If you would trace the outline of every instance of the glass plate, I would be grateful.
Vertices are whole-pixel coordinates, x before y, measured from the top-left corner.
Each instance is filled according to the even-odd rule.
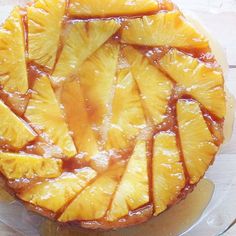
[[[123,236],[127,235],[132,236],[142,236],[146,234],[150,236],[175,236],[179,235],[190,236],[215,236],[227,230],[235,223],[236,213],[236,152],[235,145],[236,127],[234,127],[233,138],[231,142],[224,146],[218,155],[214,164],[207,173],[205,178],[199,183],[194,192],[188,195],[187,198],[164,213],[160,216],[152,219],[148,222],[141,225],[122,230],[106,232],[90,232],[76,228],[66,228],[61,226],[25,209],[21,203],[17,201],[8,194],[4,190],[0,190],[0,228],[1,236],[16,236],[20,235],[29,236],[37,236],[41,235],[46,236],[72,236],[76,235],[85,236],[93,235],[108,236]],[[226,14],[236,19],[236,0],[190,0],[175,0],[176,4],[185,11],[191,10],[196,15],[205,22],[212,32],[213,38],[217,33],[211,25],[214,25],[214,20],[218,20]],[[219,54],[228,54],[231,69],[236,68],[233,61],[236,54],[236,47],[233,54],[232,50],[228,47],[230,40],[236,42],[236,33],[232,39],[233,30],[230,39],[219,34],[220,41],[223,45],[223,51],[218,49]],[[27,0],[0,0],[0,22],[3,22],[15,4],[23,4]],[[227,71],[228,65],[222,57],[226,75],[226,83],[232,93],[236,94],[236,86],[232,79],[232,73]],[[235,229],[233,229],[235,233],[227,234],[232,236],[236,235]],[[230,54],[234,55],[232,60]]]

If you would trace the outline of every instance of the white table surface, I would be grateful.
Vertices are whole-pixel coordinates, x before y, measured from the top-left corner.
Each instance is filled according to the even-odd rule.
[[[231,93],[236,95],[236,0],[177,0],[175,1],[181,8],[194,9],[195,12],[212,34],[220,42],[227,54],[229,66],[229,72],[226,83]],[[222,172],[224,168],[230,173],[225,173],[225,175],[229,174],[235,177],[236,175],[236,125],[234,125],[233,137],[230,142],[226,145],[218,156],[214,165],[209,171],[209,176],[214,176],[214,182],[224,187],[220,191],[225,191],[228,183],[223,183],[222,176],[217,174]],[[0,223],[0,236],[16,236],[21,235],[2,223]],[[0,0],[0,20],[4,17],[2,12],[10,10],[8,3],[12,3],[14,0]],[[236,236],[236,226],[234,226],[226,233],[223,235],[230,236]],[[233,181],[231,188],[231,194],[236,201],[236,183]],[[189,236],[215,236],[206,230],[204,233],[191,235]],[[236,216],[236,208],[232,206],[232,215]],[[22,0],[18,0],[20,3]]]
[[[219,41],[226,53],[228,59],[229,67],[229,73],[227,79],[226,84],[231,93],[236,97],[236,0],[176,0],[175,2],[181,6],[195,9],[198,8],[197,14],[199,18],[203,21],[205,26],[210,30],[213,36]],[[234,125],[233,135],[231,141],[223,149],[220,155],[217,157],[215,165],[211,167],[210,171],[218,172],[218,167],[220,171],[224,170],[224,166],[227,166],[227,162],[231,162],[233,167],[232,170],[233,170],[232,174],[236,177],[236,125]],[[234,226],[226,233],[223,235],[232,236],[236,236],[236,226]],[[232,188],[232,193],[231,193],[236,201],[236,182],[234,181]],[[234,216],[236,219],[236,209],[232,207],[232,211],[234,211]],[[214,180],[219,182],[222,180],[217,178]],[[206,236],[208,236],[206,231]],[[209,12],[210,9],[211,15]]]

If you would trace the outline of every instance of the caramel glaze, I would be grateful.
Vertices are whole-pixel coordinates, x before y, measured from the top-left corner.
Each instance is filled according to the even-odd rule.
[[[166,113],[166,117],[163,122],[155,127],[148,128],[149,136],[147,143],[150,192],[150,202],[146,205],[134,211],[130,211],[129,215],[113,223],[108,222],[104,219],[93,221],[70,222],[62,225],[78,225],[84,228],[93,229],[101,229],[105,230],[109,229],[126,227],[144,222],[151,218],[153,213],[152,196],[152,179],[151,166],[153,143],[153,136],[162,131],[171,131],[177,134],[177,145],[180,151],[180,156],[185,170],[186,180],[186,185],[177,198],[169,206],[169,207],[175,203],[180,201],[186,197],[188,193],[194,189],[195,185],[189,185],[189,177],[186,169],[180,141],[178,127],[176,119],[176,104],[179,98],[192,99],[189,95],[187,95],[176,86],[169,101],[169,105]],[[50,75],[51,71],[47,68],[38,65],[31,61],[27,61],[29,84],[29,91],[24,95],[16,93],[12,94],[7,93],[0,87],[0,99],[4,101],[16,115],[25,120],[24,114],[29,100],[33,91],[31,90],[34,84],[35,80],[44,74]],[[0,151],[20,152],[40,155],[45,156],[45,151],[42,145],[48,145],[53,149],[53,144],[47,144],[41,134],[35,140],[19,151],[10,146],[7,142],[0,138]],[[220,120],[208,111],[201,105],[202,112],[206,122],[214,138],[215,145],[220,146],[223,142],[223,128],[224,120]],[[10,193],[15,196],[24,189],[29,188],[37,182],[44,181],[40,179],[25,180],[27,179],[7,180],[1,175],[0,177],[4,179],[6,184],[6,190]],[[170,49],[170,47],[157,47],[153,48],[140,46],[133,46],[147,57],[152,64],[158,67],[158,62]],[[209,47],[204,49],[181,49],[181,51],[197,58],[212,67],[219,67],[214,56],[213,56]],[[91,165],[89,162],[85,162],[82,154],[79,154],[73,158],[69,159],[65,158],[62,153],[58,153],[53,155],[63,159],[63,170],[67,172],[72,172],[76,169]],[[133,140],[130,150],[116,153],[110,153],[110,166],[118,161],[123,160],[127,161],[134,148],[135,140]],[[57,219],[60,213],[56,214],[50,211],[34,205],[25,202],[27,208],[51,219]],[[22,19],[25,32],[26,58],[28,58],[27,54],[28,50],[28,31],[26,10],[22,8]],[[159,2],[160,6],[160,11],[168,11],[178,8],[168,1],[163,0]],[[64,32],[67,24],[79,19],[68,17],[67,12],[62,27]],[[66,36],[66,32],[61,37],[56,62],[57,62],[64,44],[64,40]],[[116,35],[114,35],[112,40],[120,41],[120,30]],[[128,16],[123,16],[115,18],[122,23]],[[157,12],[150,12],[144,15],[154,14]],[[129,19],[136,16],[129,15]],[[69,203],[62,208],[65,209]],[[28,6],[32,4],[28,2]]]
[[[141,13],[142,14],[133,14],[131,13],[127,15],[126,14],[120,15],[113,15],[115,14],[109,15],[109,14],[102,16],[104,17],[98,16],[94,16],[93,19],[106,19],[113,18],[115,17],[116,19],[135,18],[144,16],[151,15],[155,14],[159,12],[171,11],[178,8],[175,4],[168,0],[157,0],[158,4],[157,10],[153,11],[145,12],[145,14]],[[85,17],[87,16],[79,17],[75,15],[69,15],[67,11],[66,12],[67,19],[71,19],[72,20],[77,19],[88,20],[92,18],[90,17]],[[67,0],[67,9],[69,6],[69,1],[71,0]]]
[[[58,226],[66,227],[77,226],[90,230],[98,229],[101,230],[106,230],[122,228],[128,227],[143,223],[150,219],[153,213],[153,204],[148,204],[134,211],[130,211],[128,215],[122,218],[117,221],[112,223],[108,222],[103,219],[94,221],[74,221],[66,223],[58,223]],[[4,184],[3,186],[6,191],[13,196],[17,198],[17,194],[23,189],[29,188],[36,183],[40,182],[40,179],[28,180],[13,180],[7,181],[5,177],[0,174],[0,177]],[[44,208],[39,207],[21,200],[29,211],[32,211],[37,213],[54,221],[58,216],[58,214]],[[186,185],[177,199],[170,204],[170,206],[179,202],[185,199],[190,192],[192,192],[195,186],[193,185]]]

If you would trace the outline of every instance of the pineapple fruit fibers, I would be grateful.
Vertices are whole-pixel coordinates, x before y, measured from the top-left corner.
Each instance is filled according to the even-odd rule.
[[[16,7],[0,29],[0,172],[8,187],[14,195],[32,209],[48,217],[63,223],[76,222],[83,227],[108,229],[123,227],[143,222],[153,216],[158,215],[186,196],[204,175],[224,140],[223,130],[226,113],[226,103],[223,73],[212,52],[207,38],[198,31],[170,0],[102,0],[34,0],[24,8]]]

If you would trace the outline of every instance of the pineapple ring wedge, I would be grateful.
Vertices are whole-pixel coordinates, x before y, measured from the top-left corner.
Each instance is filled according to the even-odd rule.
[[[15,8],[0,30],[0,173],[8,187],[15,196],[32,209],[63,224],[68,222],[92,229],[107,229],[124,227],[140,223],[160,214],[180,200],[198,183],[212,163],[224,139],[224,129],[227,106],[223,72],[212,51],[208,38],[198,30],[170,0],[38,0],[34,0],[23,8]],[[21,111],[16,113],[17,105]]]

